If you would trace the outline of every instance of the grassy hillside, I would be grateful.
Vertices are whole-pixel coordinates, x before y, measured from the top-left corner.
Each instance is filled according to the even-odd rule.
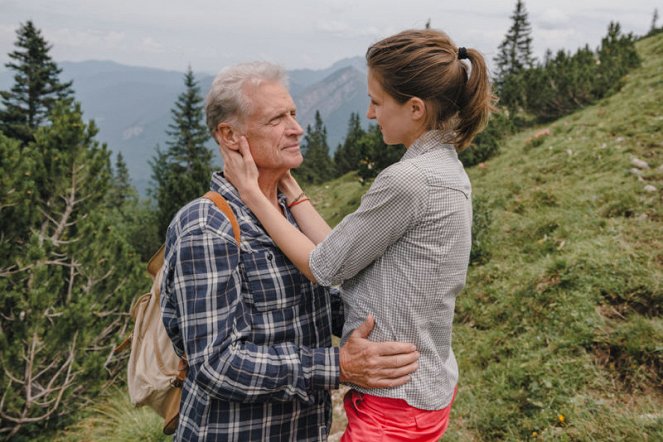
[[[467,289],[458,299],[455,346],[463,372],[453,434],[456,440],[663,440],[663,323],[660,316],[663,303],[663,84],[663,35],[637,44],[644,66],[630,74],[620,93],[591,107],[547,126],[551,135],[536,138],[536,130],[524,132],[508,140],[501,156],[488,163],[486,168],[470,170],[475,197],[485,198],[492,209],[490,262],[471,269]],[[633,158],[644,160],[651,166],[639,177],[631,171]]]
[[[474,198],[482,201],[493,221],[489,229],[488,261],[470,268],[467,287],[458,299],[454,343],[461,370],[459,391],[446,441],[536,440],[583,441],[663,441],[663,286],[663,38],[663,34],[637,43],[644,65],[630,74],[622,91],[606,100],[551,124],[517,134],[504,142],[501,155],[480,168],[468,169],[474,188]],[[328,221],[335,224],[357,206],[364,190],[352,174],[307,191]],[[83,422],[60,440],[90,440],[76,435],[82,430],[105,425],[98,416]],[[647,162],[651,168],[631,172],[633,157]],[[147,427],[158,430],[159,421],[147,425],[147,417],[137,417]],[[102,408],[98,414],[116,419],[115,413]],[[125,440],[121,437],[98,440]],[[144,435],[140,439],[156,440]]]
[[[461,368],[459,394],[447,440],[663,440],[663,323],[660,316],[663,303],[663,92],[663,35],[638,43],[644,66],[629,75],[622,90],[605,101],[548,125],[520,133],[504,142],[502,154],[481,168],[469,169],[476,199],[484,200],[491,213],[489,262],[470,269],[467,288],[458,299],[454,344]],[[348,176],[311,191],[317,205],[330,222],[336,223],[357,204],[363,189]],[[633,174],[632,157],[648,162],[651,168]]]

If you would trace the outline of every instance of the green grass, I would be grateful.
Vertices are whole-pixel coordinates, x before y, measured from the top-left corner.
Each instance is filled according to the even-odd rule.
[[[115,389],[100,397],[98,405],[93,407],[72,427],[64,431],[53,440],[57,442],[161,442],[172,441],[172,437],[163,434],[163,419],[147,407],[135,408],[131,403],[125,390]]]
[[[663,164],[663,115],[660,104],[663,100],[663,37],[638,43],[644,66],[630,74],[621,92],[595,105],[548,125],[552,133],[540,143],[530,142],[539,127],[507,139],[501,155],[489,161],[485,169],[469,169],[475,196],[488,200],[492,211],[490,259],[485,265],[470,267],[467,288],[458,298],[454,345],[461,369],[460,387],[448,440],[655,440],[663,438],[663,343],[663,323],[660,316],[663,297],[663,204],[663,172],[655,169]],[[653,166],[640,181],[629,172],[631,157],[641,158]],[[655,185],[657,192],[643,191],[646,184]]]

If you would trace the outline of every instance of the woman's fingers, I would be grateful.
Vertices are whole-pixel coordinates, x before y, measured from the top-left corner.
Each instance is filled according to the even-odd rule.
[[[239,150],[242,155],[245,159],[252,159],[248,141],[245,136],[241,136],[239,140]]]

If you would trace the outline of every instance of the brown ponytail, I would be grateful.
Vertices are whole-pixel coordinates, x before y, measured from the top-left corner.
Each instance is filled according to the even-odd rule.
[[[423,30],[408,30],[382,40],[369,47],[366,56],[368,66],[379,80],[384,90],[401,104],[413,97],[418,97],[426,103],[428,129],[442,129],[450,132],[451,142],[460,150],[464,149],[485,126],[491,113],[495,108],[496,99],[492,93],[488,71],[483,57],[476,49],[464,49],[460,54],[469,61],[470,69],[459,57],[459,49],[444,32],[430,29]]]
[[[471,65],[471,72],[459,101],[460,110],[458,123],[455,129],[457,146],[461,150],[469,145],[473,139],[480,131],[484,129],[488,121],[490,115],[495,109],[496,98],[492,93],[492,88],[490,83],[488,70],[483,57],[476,49],[467,49],[467,58]]]

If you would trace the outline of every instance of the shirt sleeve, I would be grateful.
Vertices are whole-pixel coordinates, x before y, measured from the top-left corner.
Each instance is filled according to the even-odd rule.
[[[268,346],[255,344],[250,341],[252,323],[248,307],[242,302],[241,289],[242,285],[239,267],[239,251],[236,243],[217,232],[205,231],[201,233],[184,236],[174,243],[172,251],[167,250],[167,256],[171,256],[164,285],[168,299],[164,307],[164,322],[171,333],[181,332],[181,341],[189,362],[189,377],[212,397],[239,402],[254,402],[278,400],[289,401],[298,398],[304,401],[313,400],[310,394],[313,390],[338,388],[339,362],[338,348],[310,348],[287,343]],[[177,311],[177,325],[165,318],[167,308]]]
[[[337,287],[330,287],[329,290],[330,301],[332,317],[332,334],[338,337],[342,337],[343,327],[345,319],[344,310],[344,305],[342,300],[341,289]]]
[[[327,238],[316,246],[309,256],[309,266],[318,283],[325,285],[337,285],[354,276],[385,253],[386,249],[398,240],[418,221],[428,205],[425,177],[412,165],[405,163],[398,163],[384,171],[378,176],[369,190],[362,198],[359,208],[353,213],[347,216],[335,227]]]

